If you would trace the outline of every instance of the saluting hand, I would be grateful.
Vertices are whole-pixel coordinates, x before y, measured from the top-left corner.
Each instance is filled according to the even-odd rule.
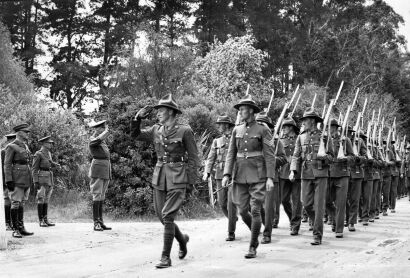
[[[137,120],[138,118],[143,119],[147,118],[151,111],[152,111],[152,107],[151,107],[147,105],[148,106],[145,106],[141,109],[139,110],[134,119]]]

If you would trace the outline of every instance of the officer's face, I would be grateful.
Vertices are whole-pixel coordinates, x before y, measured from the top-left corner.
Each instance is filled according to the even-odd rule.
[[[315,120],[311,118],[307,118],[303,120],[302,123],[305,128],[305,129],[309,130],[313,128],[315,124]]]
[[[218,124],[218,131],[221,133],[226,133],[229,129],[229,124],[225,123],[222,123]]]
[[[22,139],[27,141],[29,137],[30,132],[28,131],[18,131],[17,133]]]
[[[283,126],[282,131],[283,129],[283,134],[286,135],[288,135],[291,131],[291,127],[287,125],[285,126]]]
[[[251,107],[244,105],[242,106],[239,107],[239,108],[241,119],[244,121],[248,120],[251,116],[252,115],[254,115],[254,111]]]
[[[157,118],[160,123],[163,124],[168,121],[173,114],[173,112],[172,110],[165,107],[160,107],[157,111]]]
[[[45,148],[49,149],[50,151],[52,149],[53,145],[52,143],[47,142],[43,144]]]

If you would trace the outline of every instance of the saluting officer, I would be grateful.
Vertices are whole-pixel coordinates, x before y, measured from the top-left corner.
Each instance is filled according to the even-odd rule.
[[[359,209],[360,199],[362,189],[362,185],[364,177],[364,171],[363,167],[366,160],[366,148],[365,143],[360,136],[355,136],[353,129],[349,125],[348,131],[348,135],[355,144],[357,149],[357,153],[355,161],[351,164],[350,171],[351,178],[349,184],[347,196],[346,209],[346,220],[348,224],[348,230],[353,233],[356,230],[354,225],[357,224],[357,218]]]
[[[333,157],[333,151],[330,143],[325,156],[319,158],[318,154],[322,132],[317,128],[317,124],[324,121],[312,108],[308,108],[300,119],[303,123],[304,129],[296,140],[296,144],[290,168],[290,174],[289,178],[292,182],[295,181],[298,168],[298,162],[302,158],[301,175],[302,180],[301,185],[302,202],[309,216],[313,223],[313,240],[312,245],[319,245],[322,243],[323,229],[323,218],[326,200],[326,192],[329,175],[329,166]],[[327,135],[323,140],[327,141]]]
[[[37,207],[38,211],[39,223],[40,227],[45,227],[54,226],[56,225],[48,220],[48,204],[50,200],[53,190],[54,184],[54,180],[53,173],[51,169],[52,166],[60,166],[52,160],[51,152],[54,142],[51,138],[51,136],[47,136],[38,140],[42,145],[41,149],[35,153],[33,161],[32,171],[34,184],[37,191]]]
[[[11,215],[11,211],[10,213],[11,207],[11,201],[9,196],[9,192],[6,186],[4,170],[4,163],[6,148],[6,146],[10,143],[15,140],[16,136],[15,134],[9,134],[5,135],[5,139],[6,137],[5,147],[1,149],[1,160],[3,164],[2,166],[1,164],[3,175],[2,174],[3,180],[3,195],[4,199],[5,219],[6,228],[7,232],[12,230]]]
[[[225,241],[231,241],[235,240],[235,234],[237,218],[237,210],[232,200],[232,188],[222,188],[222,182],[225,160],[228,149],[233,127],[236,125],[228,115],[223,115],[218,117],[216,123],[221,134],[221,136],[213,140],[211,147],[205,166],[203,180],[207,181],[210,177],[212,170],[215,165],[215,177],[218,193],[218,202],[224,214],[228,219],[228,235]]]
[[[332,225],[332,229],[336,234],[336,238],[342,238],[343,234],[345,214],[347,194],[350,175],[350,169],[349,165],[353,162],[358,162],[360,161],[355,159],[351,142],[349,138],[339,134],[338,128],[341,127],[336,119],[331,119],[331,133],[334,153],[337,154],[341,147],[342,149],[341,157],[337,156],[333,158],[333,162],[330,166],[329,190],[328,195],[330,202],[335,204],[328,207],[331,219],[333,219]]]
[[[105,119],[90,125],[94,132],[90,139],[89,148],[92,158],[89,174],[90,180],[90,189],[93,201],[93,214],[94,230],[97,231],[111,230],[111,228],[106,226],[103,219],[103,205],[109,184],[112,177],[110,157],[110,152],[106,140],[109,135],[109,130]]]
[[[279,167],[286,163],[285,151],[282,142],[275,137],[273,145],[273,151],[275,155],[275,175],[273,179],[274,185],[272,190],[266,192],[264,205],[261,211],[262,221],[264,225],[263,238],[261,242],[263,244],[267,244],[271,242],[272,228],[277,228],[279,220],[280,215],[281,193],[279,183]],[[265,124],[268,128],[272,129],[274,126],[271,120],[268,116],[266,112],[260,112],[256,117],[256,122]]]
[[[5,155],[4,166],[5,180],[11,201],[11,214],[13,230],[13,237],[20,238],[23,236],[31,236],[33,233],[26,231],[24,224],[24,204],[28,199],[32,183],[32,179],[30,165],[31,157],[32,155],[27,145],[30,131],[28,123],[24,123],[14,127],[13,129],[16,134],[16,139],[8,145],[7,144]]]
[[[152,182],[154,199],[154,205],[156,213],[161,222],[164,226],[164,242],[162,254],[160,262],[155,266],[158,268],[166,268],[171,266],[170,254],[174,238],[180,243],[179,259],[184,259],[187,254],[187,243],[189,240],[189,236],[181,232],[177,224],[174,223],[175,218],[184,201],[186,191],[188,186],[191,187],[196,183],[198,176],[199,160],[197,147],[192,129],[188,125],[184,125],[177,122],[176,115],[182,113],[173,99],[171,95],[165,95],[153,109],[157,109],[157,116],[159,123],[145,129],[140,129],[141,121],[149,115],[151,108],[145,107],[139,111],[131,123],[131,133],[135,140],[153,142],[158,160],[154,170]]]
[[[233,107],[239,110],[241,118],[244,122],[234,128],[229,146],[225,164],[224,177],[222,182],[223,186],[227,186],[230,179],[233,178],[233,199],[238,208],[243,221],[251,228],[251,238],[249,250],[244,258],[255,258],[257,248],[259,244],[258,239],[262,222],[261,211],[265,198],[266,191],[271,191],[274,186],[273,178],[275,177],[275,159],[273,150],[271,146],[272,135],[268,127],[255,121],[255,113],[260,112],[260,108],[256,104],[249,95]],[[233,167],[236,162],[235,173]],[[251,213],[249,213],[249,205],[251,209]]]
[[[295,121],[290,116],[283,121],[282,127],[283,135],[280,141],[283,143],[286,155],[287,163],[280,167],[280,186],[282,197],[281,201],[285,211],[289,219],[291,232],[290,235],[294,236],[298,235],[301,223],[302,215],[301,188],[300,161],[298,163],[298,168],[296,172],[295,180],[293,182],[289,180],[291,159],[295,148],[297,136],[299,133],[299,129]]]

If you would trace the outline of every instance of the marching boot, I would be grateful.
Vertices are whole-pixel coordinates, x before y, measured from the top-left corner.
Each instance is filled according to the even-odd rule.
[[[160,269],[167,268],[172,266],[171,259],[170,260],[169,256],[162,256],[159,263],[155,266],[156,268]]]
[[[179,245],[179,249],[178,256],[180,260],[184,259],[186,256],[188,251],[187,248],[187,243],[188,243],[190,238],[189,237],[187,234],[182,234],[177,224],[174,223],[175,239],[178,241]],[[167,256],[168,254],[166,251],[163,255]]]
[[[93,201],[93,215],[94,227],[94,231],[103,231],[103,227],[102,229],[99,219],[99,206],[98,201]]]
[[[257,252],[256,250],[259,244],[260,243],[256,242],[255,246],[250,245],[249,250],[247,254],[245,254],[245,258],[248,259],[256,258],[257,256]]]
[[[234,241],[235,239],[235,233],[228,233],[228,235],[226,239],[224,240],[229,241]]]
[[[55,224],[49,221],[48,218],[48,203],[44,203],[43,206],[43,219],[46,225],[51,226],[55,226]]]
[[[13,229],[12,230],[11,213],[11,205],[6,205],[4,206],[5,210],[5,217],[6,231],[12,231]]]
[[[47,227],[49,226],[45,223],[44,218],[43,204],[39,204],[41,203],[37,204],[38,215],[39,219],[39,226],[42,227]]]
[[[99,216],[100,226],[101,226],[103,230],[112,230],[112,228],[111,227],[107,227],[104,223],[103,218],[103,201],[98,201]]]
[[[354,226],[354,224],[349,224],[348,229],[350,232],[355,232],[356,230]]]
[[[14,208],[12,208],[11,211],[11,215],[13,230],[12,236],[15,238],[22,238],[22,236],[19,229],[18,213],[18,209]]]
[[[322,237],[320,236],[314,236],[314,238],[312,242],[311,241],[311,245],[321,245],[322,241]]]
[[[299,232],[299,227],[292,227],[290,234],[292,236],[297,236]]]
[[[18,209],[18,216],[19,228],[21,235],[26,236],[31,236],[35,234],[33,232],[29,232],[25,229],[24,222],[24,208],[21,204],[20,207]]]

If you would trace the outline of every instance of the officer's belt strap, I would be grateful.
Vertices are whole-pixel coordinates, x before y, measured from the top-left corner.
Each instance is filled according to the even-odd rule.
[[[159,161],[163,163],[171,163],[184,162],[187,160],[182,156],[174,157],[162,156],[164,157],[159,157],[158,160]]]
[[[263,156],[263,152],[261,151],[251,151],[253,152],[249,152],[237,153],[237,157],[240,158],[252,157]]]

